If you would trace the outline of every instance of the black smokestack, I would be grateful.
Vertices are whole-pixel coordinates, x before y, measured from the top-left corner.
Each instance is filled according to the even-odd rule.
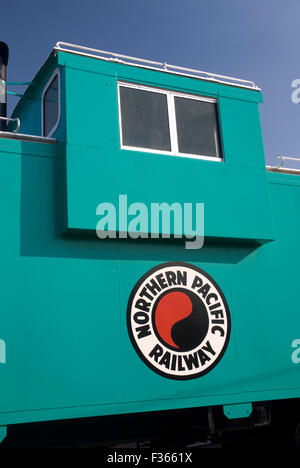
[[[6,86],[6,69],[9,55],[9,51],[8,47],[6,43],[0,41],[0,117],[7,117]],[[0,119],[0,131],[5,131],[7,127],[5,120]]]

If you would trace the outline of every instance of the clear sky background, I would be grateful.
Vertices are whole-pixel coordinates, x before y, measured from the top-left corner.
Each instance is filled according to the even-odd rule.
[[[292,103],[292,81],[300,78],[300,0],[0,0],[0,40],[5,41],[11,50],[7,73],[7,81],[30,81],[48,56],[57,41],[63,41],[139,57],[246,79],[254,81],[263,90],[264,102],[261,106],[261,116],[266,162],[273,165],[279,163],[275,156],[279,154],[300,158],[300,104]],[[8,111],[10,115],[19,98],[9,96]],[[23,92],[22,87],[10,86],[9,91]],[[300,167],[300,162],[285,164],[291,167]]]

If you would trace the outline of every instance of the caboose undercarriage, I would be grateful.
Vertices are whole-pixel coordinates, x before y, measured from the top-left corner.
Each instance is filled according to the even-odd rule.
[[[14,425],[9,426],[5,439],[2,443],[1,448],[33,447],[52,448],[59,447],[68,448],[91,448],[135,450],[142,449],[182,450],[206,448],[228,448],[232,446],[257,447],[269,447],[300,448],[299,416],[300,412],[300,401],[290,400],[254,403],[251,413],[248,417],[230,419],[223,412],[229,413],[232,407],[225,409],[220,406],[204,408],[197,408],[149,413],[108,416],[93,418]]]

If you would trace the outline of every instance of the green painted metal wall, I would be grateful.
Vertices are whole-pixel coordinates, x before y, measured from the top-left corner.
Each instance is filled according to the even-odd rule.
[[[66,136],[67,198],[67,229],[95,230],[95,207],[104,200],[117,204],[118,194],[127,194],[129,202],[142,200],[149,208],[151,202],[165,201],[170,204],[174,201],[206,203],[205,232],[207,237],[215,237],[272,240],[272,230],[265,179],[265,166],[258,107],[261,97],[259,92],[247,90],[139,68],[59,53],[58,62],[65,69],[66,103]],[[209,161],[132,151],[120,150],[117,85],[117,81],[127,81],[216,97],[219,103],[221,130],[225,162],[219,164]]]
[[[262,96],[258,92],[60,53],[56,57],[52,56],[36,77],[35,91],[37,99],[53,70],[59,65],[62,84],[62,114],[55,144],[0,139],[0,206],[1,218],[0,267],[1,289],[0,338],[6,343],[6,363],[0,365],[0,426],[20,422],[223,404],[241,403],[299,396],[300,378],[298,369],[291,359],[291,343],[296,338],[300,323],[298,308],[298,238],[300,227],[297,217],[300,184],[297,176],[266,173],[258,106]],[[127,334],[126,313],[128,298],[137,280],[152,267],[167,261],[188,262],[206,271],[220,286],[228,302],[232,323],[230,342],[224,356],[212,371],[197,379],[184,381],[166,379],[150,370],[137,355]],[[223,163],[120,150],[117,97],[117,79],[126,80],[218,97],[225,159]],[[114,202],[120,194],[127,194],[131,201],[205,202],[205,246],[198,250],[185,250],[183,241],[174,239],[100,240],[95,236],[97,205],[104,201]],[[22,117],[22,132],[39,133],[40,113],[31,109],[30,88],[14,113]]]

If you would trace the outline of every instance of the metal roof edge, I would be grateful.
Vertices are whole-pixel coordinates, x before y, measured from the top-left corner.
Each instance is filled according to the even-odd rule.
[[[186,68],[168,64],[165,62],[158,62],[106,51],[68,43],[60,41],[55,44],[54,50],[58,52],[63,52],[116,63],[154,70],[172,74],[190,77],[197,79],[226,85],[260,92],[262,90],[254,84],[256,83],[251,81],[228,76],[216,74],[194,69]]]
[[[287,168],[272,166],[268,166],[267,164],[266,169],[269,172],[277,173],[288,174],[300,175],[300,169]]]

